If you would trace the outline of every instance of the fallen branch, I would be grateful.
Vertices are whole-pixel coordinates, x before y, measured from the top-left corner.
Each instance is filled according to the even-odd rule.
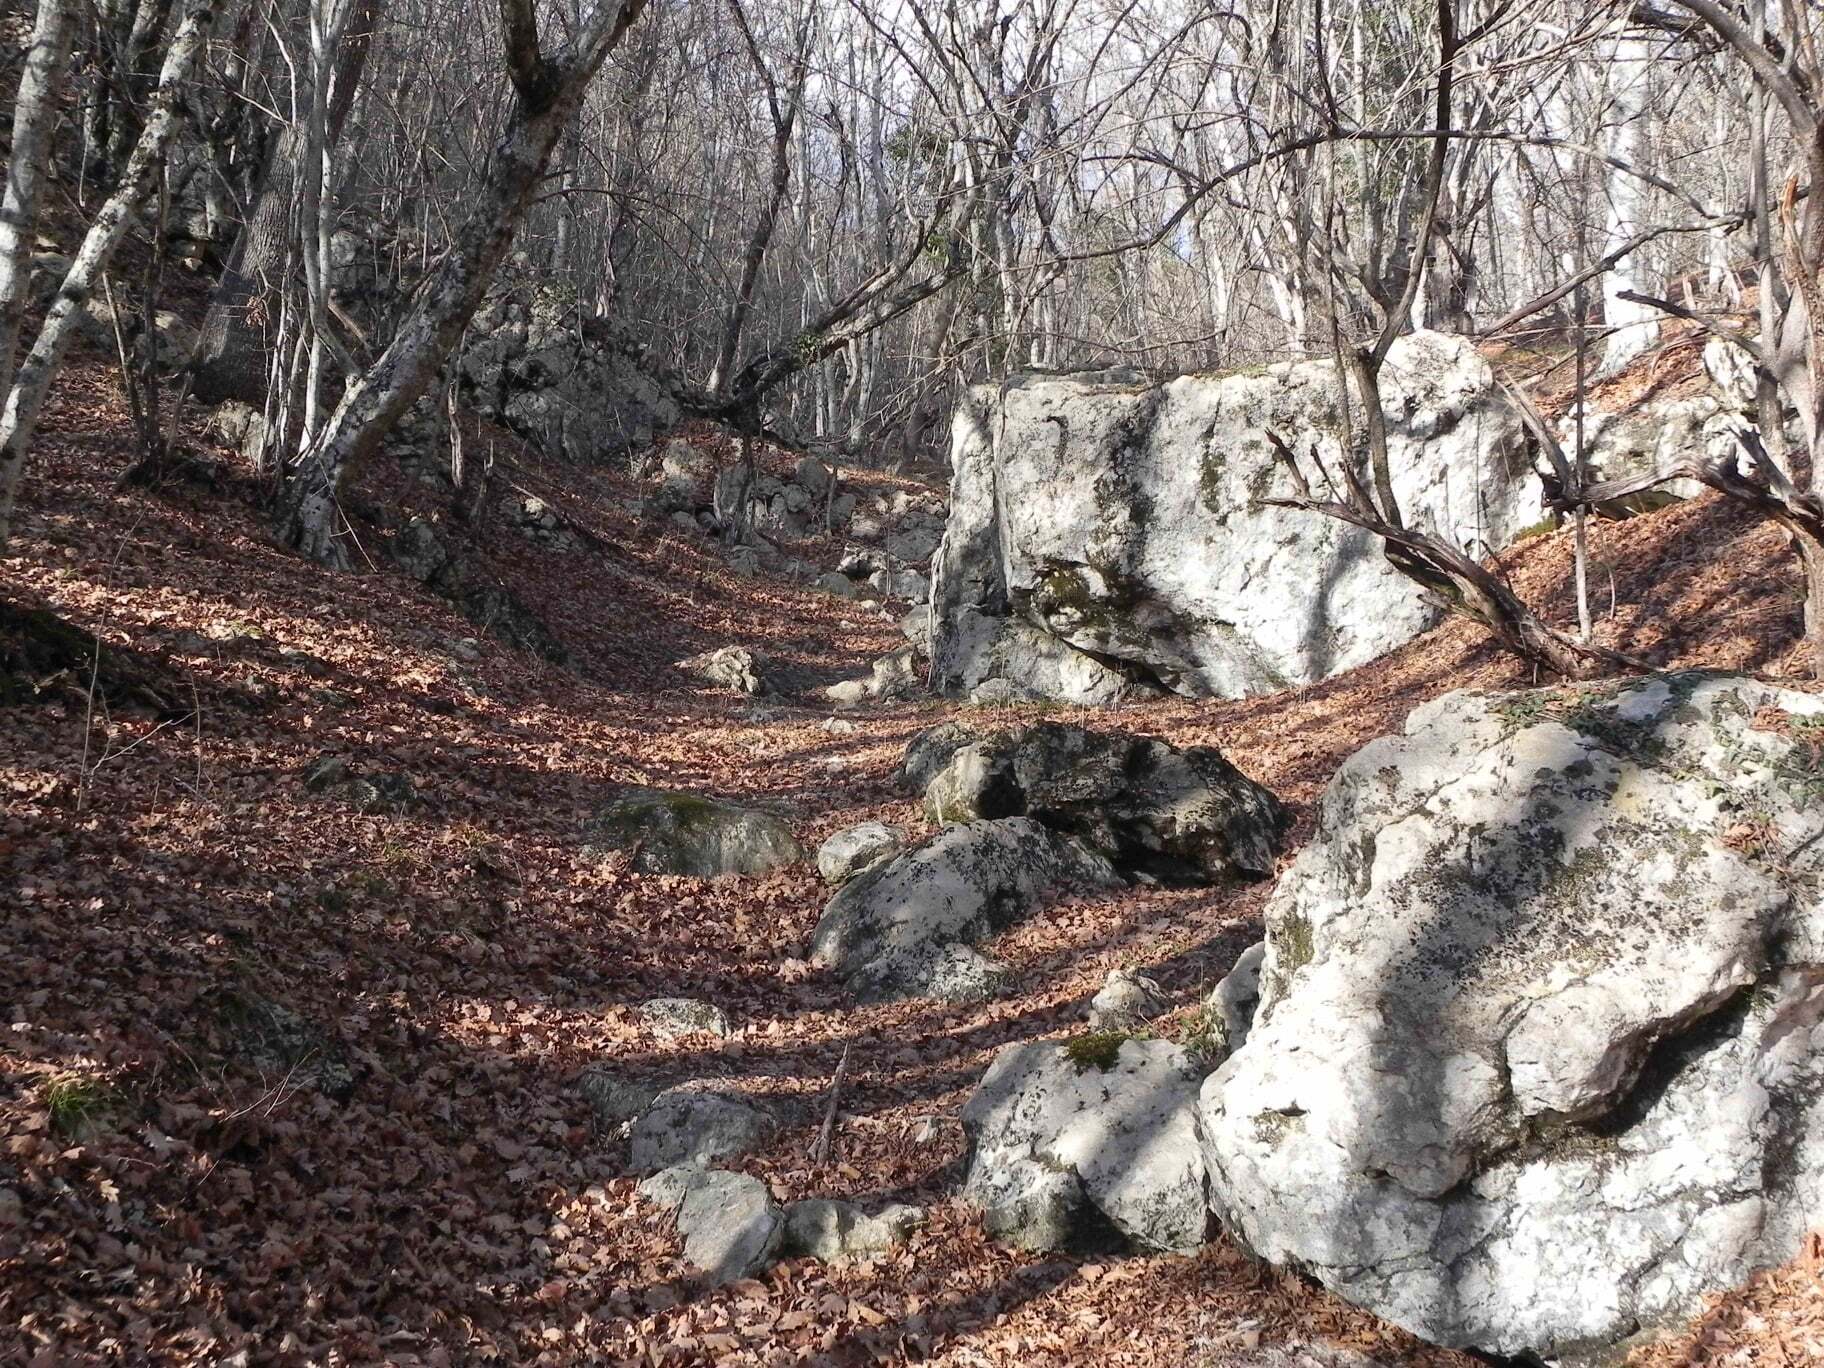
[[[827,1165],[832,1156],[840,1095],[849,1060],[850,1045],[845,1043],[832,1081],[827,1109],[817,1137],[807,1151],[807,1157],[813,1166]]]

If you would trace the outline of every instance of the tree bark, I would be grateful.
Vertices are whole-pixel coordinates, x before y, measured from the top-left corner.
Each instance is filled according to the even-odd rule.
[[[18,485],[43,403],[74,331],[78,314],[85,308],[98,281],[162,168],[168,147],[184,116],[180,90],[191,78],[203,54],[216,7],[215,0],[196,0],[179,26],[168,49],[150,114],[114,191],[100,209],[70,267],[33,346],[13,379],[0,420],[0,555],[7,549]]]
[[[31,264],[48,153],[57,119],[54,92],[69,51],[74,20],[72,0],[40,0],[31,42],[16,94],[11,159],[3,198],[0,202],[0,377],[12,377],[30,294]]]

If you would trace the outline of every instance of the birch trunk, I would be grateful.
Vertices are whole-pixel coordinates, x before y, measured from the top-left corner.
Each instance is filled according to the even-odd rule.
[[[1645,276],[1639,252],[1622,259],[1603,279],[1603,315],[1609,330],[1597,378],[1609,377],[1657,344],[1659,314],[1653,307],[1620,297],[1625,292],[1655,294]],[[1649,160],[1651,51],[1645,43],[1629,39],[1616,42],[1610,70],[1614,82],[1609,149],[1615,161],[1630,167],[1645,166]],[[1612,164],[1606,179],[1608,208],[1606,252],[1645,228],[1651,212],[1645,185],[1639,178]]]
[[[31,263],[48,152],[57,120],[54,91],[69,51],[74,7],[70,0],[40,0],[30,47],[20,79],[15,104],[11,159],[3,198],[0,202],[0,376],[12,377],[30,294]]]
[[[98,212],[60,287],[33,346],[14,377],[0,417],[0,554],[6,553],[18,486],[44,400],[75,330],[76,321],[161,170],[170,142],[184,116],[180,89],[189,82],[205,50],[216,7],[215,0],[196,0],[178,27],[164,61],[151,110],[114,191]]]

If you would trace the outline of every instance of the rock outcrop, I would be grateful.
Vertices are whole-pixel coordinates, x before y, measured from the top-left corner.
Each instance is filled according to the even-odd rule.
[[[906,772],[924,772],[952,739],[961,741],[928,777],[925,790],[927,816],[941,824],[1026,815],[1078,841],[1122,870],[1178,882],[1202,883],[1226,877],[1260,878],[1271,874],[1288,813],[1270,792],[1241,773],[1212,747],[1179,750],[1158,738],[1092,731],[1068,723],[1044,722],[914,739],[921,758],[907,757]]]
[[[682,1166],[663,1170],[644,1181],[638,1189],[641,1197],[664,1210],[674,1213],[686,1260],[701,1270],[712,1284],[723,1284],[752,1276],[768,1267],[782,1251],[786,1235],[786,1216],[761,1180],[741,1173]]]
[[[1197,1132],[1196,1097],[1202,1071],[1182,1048],[1169,1042],[1092,1036],[1067,1044],[1045,1041],[1005,1047],[998,1053],[961,1117],[973,1147],[963,1197],[983,1209],[985,1228],[998,1239],[1028,1249],[1094,1249],[1126,1240],[1147,1249],[1186,1252],[1203,1244],[1209,1225],[1205,1164]]]
[[[852,990],[867,998],[976,996],[991,987],[996,966],[971,950],[972,944],[1005,929],[1035,909],[1049,888],[1070,881],[1105,883],[1114,878],[1107,867],[1029,818],[1015,818],[953,826],[891,862],[879,863],[842,887],[828,905],[813,935],[811,961],[838,974]]]
[[[388,547],[395,562],[412,578],[439,595],[452,601],[469,621],[503,642],[560,665],[568,662],[568,651],[547,625],[511,591],[481,570],[476,560],[428,520],[414,516],[393,534]]]
[[[586,833],[592,848],[628,851],[632,868],[641,873],[689,875],[699,877],[764,874],[801,860],[804,854],[784,820],[770,813],[685,793],[651,792],[632,795],[609,804],[596,814]]]
[[[649,1173],[683,1164],[700,1168],[752,1152],[772,1140],[778,1126],[771,1114],[736,1092],[683,1084],[659,1093],[633,1122],[630,1133],[630,1159],[634,1172]]]
[[[934,684],[964,696],[996,680],[1004,691],[1088,704],[1113,703],[1139,689],[1162,687],[1189,696],[1238,697],[1316,681],[1373,659],[1435,624],[1439,610],[1386,564],[1373,537],[1320,516],[1264,506],[1263,499],[1293,492],[1266,436],[1276,432],[1303,456],[1315,447],[1334,471],[1344,448],[1338,378],[1333,364],[1313,360],[1223,377],[1190,375],[1161,384],[1086,376],[1028,376],[966,393],[954,419],[950,515],[933,582]],[[1383,376],[1394,487],[1407,521],[1447,532],[1468,546],[1501,548],[1541,515],[1527,436],[1472,344],[1422,332],[1396,342]]]
[[[1244,1046],[1205,1083],[1200,1110],[1215,1204],[1237,1236],[1267,1259],[1308,1271],[1343,1296],[1438,1343],[1549,1358],[1601,1356],[1642,1328],[1696,1313],[1703,1297],[1793,1253],[1824,1210],[1824,701],[1733,677],[1691,673],[1552,692],[1450,695],[1415,711],[1402,734],[1372,743],[1346,763],[1323,798],[1317,831],[1269,903],[1259,1006]]]

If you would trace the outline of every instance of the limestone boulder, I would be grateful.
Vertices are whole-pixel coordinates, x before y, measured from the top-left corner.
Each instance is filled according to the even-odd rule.
[[[1212,747],[1180,750],[1157,738],[1088,730],[1068,723],[1042,722],[985,730],[955,750],[929,780],[925,792],[927,816],[940,823],[1030,815],[1051,829],[1074,837],[1121,869],[1179,882],[1205,882],[1226,877],[1260,878],[1271,874],[1289,814],[1270,792],[1245,776]]]
[[[785,1213],[773,1199],[765,1184],[750,1175],[685,1166],[661,1171],[639,1185],[640,1196],[660,1208],[674,1213],[686,1260],[701,1270],[712,1284],[724,1284],[751,1277],[769,1267],[781,1253],[786,1233]]]
[[[952,947],[964,950],[1034,912],[1049,889],[1065,883],[1108,883],[1113,877],[1108,868],[1028,817],[954,826],[895,859],[881,863],[844,885],[829,903],[816,928],[811,947],[812,962],[837,974],[854,990],[874,999],[928,994],[957,969]]]
[[[1792,1256],[1824,1208],[1824,700],[1738,677],[1691,673],[1517,695],[1456,693],[1414,711],[1402,734],[1374,742],[1345,763],[1323,798],[1316,832],[1268,904],[1257,1010],[1243,1045],[1204,1085],[1200,1114],[1215,1204],[1234,1234],[1266,1259],[1307,1271],[1339,1294],[1432,1341],[1505,1355],[1602,1358],[1639,1330],[1694,1315],[1707,1295]]]
[[[1005,1047],[997,1055],[961,1116],[972,1146],[963,1198],[982,1208],[989,1233],[1021,1248],[1089,1250],[1124,1241],[1152,1250],[1188,1252],[1203,1244],[1210,1224],[1204,1159],[1198,1132],[1196,1099],[1202,1071],[1184,1049],[1168,1041],[1089,1037],[1071,1044],[1043,1041]]]
[[[649,1173],[683,1164],[703,1168],[753,1152],[768,1143],[777,1132],[777,1123],[771,1113],[736,1092],[710,1087],[683,1085],[660,1092],[633,1122],[630,1133],[630,1162],[634,1172]]]
[[[1436,624],[1440,610],[1386,564],[1375,538],[1329,519],[1266,505],[1265,500],[1294,491],[1267,438],[1271,431],[1337,469],[1344,447],[1339,378],[1329,361],[1307,361],[1228,376],[1189,375],[1158,385],[1136,376],[1028,376],[968,391],[954,416],[949,521],[933,572],[934,680],[942,691],[966,696],[995,678],[1040,696],[1084,704],[1115,703],[1142,685],[1194,696],[1238,697],[1314,682],[1374,659]],[[1527,434],[1471,342],[1420,332],[1395,343],[1383,377],[1394,488],[1407,519],[1475,546],[1500,549],[1542,516]]]
[[[854,1203],[825,1199],[809,1199],[793,1203],[785,1209],[784,1253],[811,1257],[827,1263],[845,1263],[880,1255],[905,1243],[908,1237],[925,1223],[925,1214],[918,1207],[893,1203],[877,1214],[869,1214]]]
[[[689,875],[699,877],[764,874],[802,860],[804,852],[793,837],[789,825],[771,813],[686,793],[646,792],[625,797],[602,807],[585,829],[589,849],[628,851],[633,869],[641,873]]]
[[[712,685],[752,696],[770,695],[779,691],[771,677],[768,662],[747,647],[724,646],[680,660],[677,667],[685,673]]]

